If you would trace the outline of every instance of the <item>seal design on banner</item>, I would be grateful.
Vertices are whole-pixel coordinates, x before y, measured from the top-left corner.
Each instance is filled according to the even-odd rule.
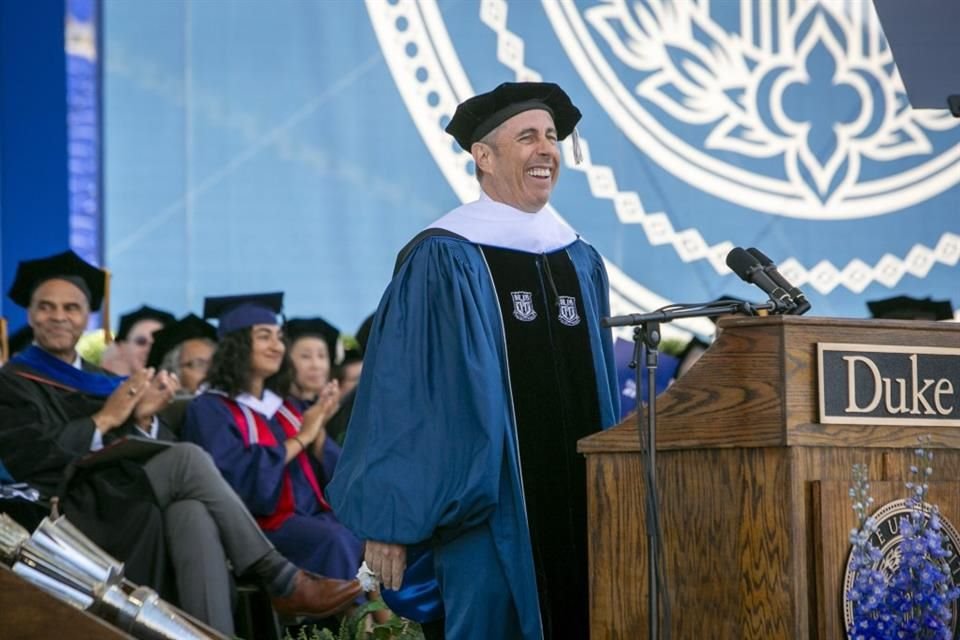
[[[554,12],[554,27],[593,94],[628,137],[654,161],[690,185],[738,205],[770,214],[809,219],[860,218],[898,211],[927,200],[960,182],[960,129],[947,110],[920,111],[909,108],[904,88],[870,2],[810,2],[780,3],[740,0],[738,11],[731,11],[734,2],[651,0],[644,2],[599,1],[582,10],[570,0],[560,0],[563,18]]]
[[[901,499],[885,504],[877,509],[872,516],[878,523],[877,531],[871,536],[870,541],[881,553],[880,559],[874,564],[873,569],[882,572],[885,578],[889,579],[898,568],[902,559],[901,548],[903,537],[899,530],[900,518],[908,516],[913,511],[907,504],[907,499]],[[940,519],[947,547],[951,553],[950,569],[954,584],[960,584],[960,566],[957,561],[960,547],[960,533],[950,520],[940,513]],[[843,594],[848,593],[854,584],[855,574],[851,567],[852,548],[844,570]],[[853,625],[853,607],[851,602],[843,595],[843,604],[844,626],[848,629]],[[958,638],[957,601],[951,604],[952,614],[952,638]],[[928,519],[932,506],[924,505],[925,515]]]

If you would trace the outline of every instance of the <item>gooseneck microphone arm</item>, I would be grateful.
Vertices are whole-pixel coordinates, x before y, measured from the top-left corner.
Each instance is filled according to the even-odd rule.
[[[757,315],[756,312],[764,310],[771,312],[777,312],[782,307],[772,300],[766,303],[754,304],[747,302],[733,302],[678,305],[647,313],[605,317],[601,319],[601,326],[608,328],[612,327],[635,326],[650,322],[668,322],[679,319],[699,317],[716,317],[724,315],[741,313],[747,315]]]

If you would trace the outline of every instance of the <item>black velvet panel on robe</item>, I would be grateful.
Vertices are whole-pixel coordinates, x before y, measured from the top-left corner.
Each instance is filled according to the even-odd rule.
[[[545,638],[589,638],[586,497],[586,467],[584,457],[576,452],[576,441],[600,429],[595,372],[579,284],[572,262],[563,250],[544,255],[497,248],[482,247],[494,280],[504,321],[513,399],[517,424],[524,488]]]
[[[176,603],[174,584],[167,556],[162,515],[145,474],[137,463],[122,461],[74,474],[65,489],[61,485],[69,464],[88,453],[93,431],[91,416],[102,407],[104,400],[21,377],[17,372],[33,373],[29,369],[8,363],[0,372],[0,458],[15,480],[29,483],[41,491],[44,499],[59,493],[61,500],[61,512],[100,547],[125,564],[125,576],[137,584],[151,586],[167,599]],[[119,436],[131,432],[129,424],[110,433]]]

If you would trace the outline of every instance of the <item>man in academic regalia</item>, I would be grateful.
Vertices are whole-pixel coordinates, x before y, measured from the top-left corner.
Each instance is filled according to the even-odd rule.
[[[457,208],[415,238],[400,254],[395,274],[378,308],[364,359],[364,367],[341,461],[327,493],[340,520],[367,541],[365,559],[385,584],[384,598],[394,610],[425,622],[428,634],[459,640],[499,638],[589,638],[586,527],[585,462],[576,452],[576,440],[617,421],[618,397],[610,334],[600,328],[600,318],[608,312],[608,282],[601,257],[546,205],[560,169],[559,141],[572,133],[581,114],[559,86],[549,83],[509,83],[461,103],[446,130],[474,157],[482,193],[479,200]]]
[[[167,552],[172,565],[179,602],[185,610],[230,636],[233,631],[231,607],[232,590],[226,563],[228,558],[238,573],[249,573],[263,580],[280,612],[325,616],[344,609],[360,593],[358,583],[322,578],[299,571],[268,542],[240,500],[224,481],[206,453],[192,444],[176,443],[146,460],[125,459],[113,464],[77,469],[72,463],[125,434],[164,439],[165,429],[156,415],[178,389],[176,377],[145,368],[125,379],[104,374],[78,356],[75,346],[87,324],[90,311],[99,309],[104,293],[104,273],[69,252],[21,263],[8,296],[16,303],[27,308],[35,343],[0,369],[0,457],[14,479],[32,484],[46,497],[60,496],[63,513],[105,551],[125,562],[127,578],[166,593]]]

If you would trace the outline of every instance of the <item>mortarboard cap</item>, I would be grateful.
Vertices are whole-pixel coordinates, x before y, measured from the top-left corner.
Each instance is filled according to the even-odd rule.
[[[284,333],[290,345],[300,338],[307,336],[318,337],[326,343],[332,364],[338,364],[342,357],[342,350],[338,348],[340,333],[338,329],[320,317],[313,318],[297,318],[288,320],[284,326]]]
[[[220,338],[231,332],[250,327],[257,324],[267,324],[274,325],[278,324],[277,315],[281,312],[283,301],[283,292],[210,297],[206,298],[204,304],[204,319],[219,318],[217,333]]]
[[[217,331],[215,327],[191,312],[182,318],[168,325],[153,334],[154,341],[147,359],[147,366],[156,368],[161,365],[165,356],[177,346],[190,339],[208,339],[216,341]]]
[[[953,308],[950,300],[933,300],[929,297],[923,299],[900,295],[880,300],[868,301],[867,305],[872,317],[880,319],[944,320],[953,318]]]
[[[63,279],[77,286],[87,296],[92,311],[99,310],[104,298],[106,283],[106,275],[104,271],[86,262],[70,249],[55,255],[33,260],[21,261],[18,265],[14,281],[8,293],[9,298],[18,305],[25,308],[29,306],[33,292],[43,283],[52,279]]]
[[[116,337],[117,340],[126,340],[129,333],[136,324],[143,320],[154,320],[161,323],[164,327],[175,321],[175,317],[167,312],[144,305],[139,308],[127,314],[121,316]]]
[[[551,112],[559,140],[565,139],[574,129],[581,117],[581,112],[572,103],[569,97],[556,83],[523,82],[517,83],[506,82],[500,85],[492,91],[472,97],[459,105],[445,131],[455,138],[460,147],[469,152],[472,145],[508,119],[522,112],[535,109],[541,109]]]

